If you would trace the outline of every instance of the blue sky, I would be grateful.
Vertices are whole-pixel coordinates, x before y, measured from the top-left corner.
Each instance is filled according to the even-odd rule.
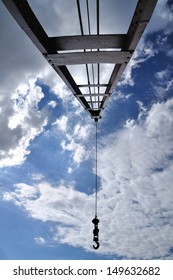
[[[98,165],[99,187],[98,215],[100,220],[100,249],[93,252],[92,233],[93,227],[91,221],[94,216],[94,193],[95,171],[94,160],[95,124],[77,101],[15,22],[4,6],[0,2],[0,17],[4,26],[0,31],[1,41],[0,94],[0,233],[0,259],[163,259],[173,259],[173,191],[172,187],[173,173],[173,74],[173,54],[172,15],[173,9],[171,1],[159,0],[152,18],[127,68],[110,99],[98,124]],[[46,1],[29,1],[48,33],[54,35],[55,31],[62,35],[63,30],[52,21],[52,15],[59,15],[67,33],[74,32],[78,34],[78,24],[74,21],[73,30],[68,23],[74,15],[74,11],[67,15],[63,12],[71,2],[52,1],[48,11],[43,13]],[[126,31],[128,22],[121,23],[121,17],[115,17],[113,10],[106,6],[104,11],[107,19],[112,16],[120,33]],[[111,21],[102,21],[103,32],[111,27]],[[122,1],[117,1],[116,11],[122,11]],[[124,11],[127,21],[132,13],[131,9]],[[75,70],[74,74],[82,81],[82,72]],[[137,1],[132,0],[132,9]],[[103,68],[103,75],[108,71]]]

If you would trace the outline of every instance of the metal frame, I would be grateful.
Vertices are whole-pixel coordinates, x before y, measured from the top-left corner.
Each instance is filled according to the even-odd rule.
[[[74,95],[88,112],[92,118],[99,119],[107,101],[115,88],[116,84],[126,67],[144,31],[150,19],[156,4],[158,0],[138,0],[127,34],[123,34],[103,35],[99,34],[99,0],[96,0],[96,12],[97,32],[96,36],[91,34],[89,8],[89,4],[87,0],[87,9],[89,34],[84,36],[80,6],[80,1],[76,0],[78,10],[79,22],[81,30],[81,35],[72,36],[50,37],[49,38],[26,0],[1,0],[5,5],[13,17],[43,55],[49,63],[59,75]],[[84,85],[77,85],[66,65],[78,65],[82,64],[86,65],[86,70],[88,79],[88,83]],[[100,84],[100,63],[113,63],[115,65],[110,78],[108,84]],[[88,66],[90,63],[92,66],[92,84],[90,81]],[[97,64],[97,82],[95,82],[94,71],[94,64]],[[88,88],[89,93],[85,94],[81,92],[82,87]],[[105,92],[100,92],[102,87],[106,87]],[[112,51],[108,51],[103,49],[115,49]],[[94,93],[92,93],[90,89],[94,87]],[[90,101],[87,101],[87,97],[90,97]],[[97,94],[95,91],[97,87]]]

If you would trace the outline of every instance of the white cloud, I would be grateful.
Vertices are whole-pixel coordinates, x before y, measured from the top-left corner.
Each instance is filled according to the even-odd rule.
[[[74,135],[79,139],[84,140],[88,138],[90,134],[91,129],[91,125],[83,125],[78,123],[74,128]]]
[[[39,193],[36,190],[34,186],[30,186],[26,184],[22,183],[15,185],[16,189],[15,193],[11,196],[10,193],[6,192],[4,195],[4,199],[8,201],[11,200],[12,200],[18,205],[22,205],[22,200],[28,199],[33,200],[35,200],[37,197]]]
[[[57,102],[52,100],[52,101],[49,102],[48,105],[53,108],[55,108],[57,106]]]
[[[54,122],[53,125],[59,129],[55,132],[59,134],[59,131],[63,132],[63,136],[61,133],[62,139],[60,145],[63,151],[67,151],[71,152],[70,162],[68,167],[69,173],[71,173],[75,165],[79,166],[80,163],[85,160],[89,157],[89,152],[87,148],[88,140],[91,134],[92,130],[92,125],[86,123],[87,120],[84,116],[83,120],[83,123],[76,120],[76,122],[72,121],[69,120],[71,120],[71,116],[67,117],[68,116],[63,115]]]
[[[118,90],[116,91],[115,89],[115,93],[114,91],[112,100],[115,101],[120,100],[124,101],[129,99],[133,94],[134,93],[128,94],[124,94],[122,91]]]
[[[62,141],[61,146],[64,151],[66,151],[64,150],[70,151],[72,152],[72,156],[75,163],[79,165],[82,161],[87,159],[88,158],[88,154],[86,148],[85,150],[85,146],[79,143],[76,143],[73,138],[69,144],[68,142],[67,145],[65,141]]]
[[[70,162],[68,167],[69,173],[71,173],[75,165],[79,166],[81,162],[86,160],[89,157],[90,151],[88,148],[88,142],[92,133],[93,129],[93,125],[90,121],[89,123],[86,115],[86,117],[81,114],[83,122],[79,121],[78,120],[78,116],[77,118],[73,116],[73,120],[71,115],[70,113],[68,117],[64,115],[57,119],[53,124],[56,128],[56,125],[58,129],[56,132],[59,136],[60,130],[61,132],[61,140],[62,138],[60,145],[63,151],[67,151],[71,152],[70,158]]]
[[[68,169],[68,172],[69,174],[73,172],[73,170],[70,166]]]
[[[167,53],[168,57],[169,57],[173,58],[173,49],[172,48],[168,50]]]
[[[75,191],[73,185],[69,185],[66,187],[64,182],[61,182],[57,188],[51,187],[48,183],[44,182],[37,185],[31,186],[21,183],[16,185],[16,189],[15,192],[9,193],[4,193],[4,200],[10,200],[14,201],[18,205],[23,205],[29,213],[33,218],[45,221],[61,222],[65,225],[77,225],[82,218],[80,211],[81,207],[88,206],[88,200],[90,200],[85,193],[81,193],[77,191]]]
[[[162,70],[158,72],[156,72],[155,76],[157,80],[157,85],[153,85],[155,86],[153,88],[155,93],[158,98],[163,99],[172,95],[172,90],[173,82],[172,69],[168,69],[170,68],[168,66],[167,68]]]
[[[93,124],[91,123],[88,124],[84,122],[86,121],[87,123],[87,119],[83,119],[83,123],[79,122],[75,125],[68,129],[67,134],[66,133],[67,140],[63,140],[61,143],[61,146],[64,151],[67,150],[72,152],[72,154],[73,162],[79,166],[80,163],[88,159],[90,155],[90,149],[88,149],[88,142],[93,131]]]
[[[61,130],[65,132],[67,129],[68,121],[68,117],[67,116],[63,116],[61,117],[54,122],[53,125],[55,125]]]
[[[70,90],[66,87],[62,81],[58,81],[57,83],[57,77],[54,77],[56,78],[51,80],[53,81],[47,81],[51,86],[53,92],[56,96],[62,100],[65,105],[67,101],[68,103],[72,98]]]
[[[161,80],[165,78],[166,78],[168,73],[167,74],[168,69],[164,70],[162,70],[158,72],[155,74],[156,78],[160,80],[161,78]]]
[[[154,46],[152,42],[148,41],[146,41],[144,37],[143,37],[140,42],[132,57],[127,66],[121,77],[120,82],[119,80],[118,85],[123,86],[127,85],[134,86],[134,79],[132,73],[133,69],[138,68],[139,68],[141,64],[147,61],[151,58],[155,56],[157,53],[157,51]]]
[[[164,30],[165,34],[168,34],[172,32],[172,27],[173,15],[171,9],[168,7],[167,2],[169,1],[165,0],[159,0],[157,4],[150,22],[148,27],[147,30],[149,32],[156,32],[160,30]]]
[[[47,119],[46,115],[44,111],[39,111],[38,106],[39,103],[44,96],[44,95],[40,87],[35,84],[36,80],[30,79],[28,83],[20,84],[9,98],[7,104],[3,99],[4,106],[1,107],[1,121],[2,123],[0,129],[1,138],[0,139],[0,167],[7,166],[11,166],[20,164],[24,161],[26,156],[29,152],[28,148],[31,141],[44,130],[44,127],[47,123]]]
[[[41,245],[45,245],[47,243],[45,239],[42,237],[35,237],[34,240],[36,243],[36,244]]]
[[[14,129],[20,124],[25,122],[27,126],[27,122],[31,123],[36,121],[37,120],[39,113],[38,108],[38,104],[44,96],[44,95],[41,88],[42,87],[36,86],[35,81],[29,80],[29,84],[21,84],[15,91],[11,98],[13,103],[14,113],[9,119],[9,121],[8,125],[10,129]],[[36,111],[37,113],[37,118],[35,116]]]
[[[31,174],[32,179],[36,181],[40,181],[44,179],[44,176],[43,175],[38,173],[33,173],[35,174]]]
[[[107,136],[99,149],[99,167],[98,171],[101,182],[98,195],[98,213],[100,220],[100,240],[101,246],[96,253],[106,254],[111,257],[117,255],[127,258],[147,259],[158,258],[165,259],[173,257],[172,253],[169,251],[172,246],[172,242],[173,220],[172,222],[173,208],[172,204],[173,196],[172,186],[173,174],[173,166],[172,162],[173,146],[173,98],[165,102],[154,104],[148,113],[144,109],[144,118],[140,117],[137,121],[133,120],[129,120],[123,128],[117,132]],[[90,195],[77,191],[74,186],[67,182],[61,182],[57,187],[53,187],[49,184],[44,182],[41,184],[30,186],[23,184],[16,184],[14,192],[6,192],[2,195],[5,200],[12,201],[16,204],[21,206],[35,219],[55,222],[54,235],[53,240],[59,243],[65,243],[75,246],[80,246],[87,250],[92,251],[92,231],[93,229],[91,221],[94,215],[94,195]],[[75,185],[80,184],[80,179]]]

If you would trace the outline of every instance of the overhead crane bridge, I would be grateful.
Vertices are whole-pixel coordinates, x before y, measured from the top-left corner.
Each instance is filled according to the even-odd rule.
[[[74,7],[77,11],[78,21],[81,35],[70,35],[49,37],[36,16],[27,0],[2,0],[5,5],[11,14],[15,19],[19,25],[39,50],[47,61],[54,69],[62,79],[73,94],[87,111],[93,119],[97,120],[100,118],[106,103],[113,92],[118,81],[130,60],[141,37],[151,17],[158,0],[136,0],[136,7],[133,14],[126,34],[101,34],[100,29],[100,0],[95,0],[95,23],[96,29],[93,34],[90,19],[90,1],[86,0],[86,15],[88,32],[84,31],[84,22],[81,10],[81,0],[76,0]],[[78,84],[70,71],[70,65],[84,65],[87,79],[87,83]],[[103,83],[101,77],[100,68],[110,63],[113,69],[107,83]],[[130,5],[130,1],[127,1],[127,5],[123,8],[128,10],[128,5]],[[108,5],[111,2],[106,1]],[[44,8],[49,10],[49,7]],[[115,15],[116,18],[116,10]]]

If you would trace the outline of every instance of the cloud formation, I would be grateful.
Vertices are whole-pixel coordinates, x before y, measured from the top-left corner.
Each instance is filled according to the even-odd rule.
[[[125,86],[127,85],[134,86],[135,80],[134,82],[134,78],[132,74],[134,69],[139,68],[142,64],[143,63],[147,61],[156,55],[158,51],[155,49],[154,44],[150,41],[148,41],[144,38],[143,38],[140,43],[138,47],[133,55],[126,68],[122,75],[120,80],[118,83],[119,86]]]
[[[108,136],[99,143],[99,164],[98,168],[100,180],[100,186],[98,195],[99,201],[98,211],[100,220],[100,238],[101,246],[98,252],[112,257],[117,255],[129,259],[149,259],[158,258],[165,259],[173,257],[171,252],[172,242],[173,220],[172,222],[173,208],[172,204],[173,196],[172,186],[173,174],[173,166],[172,162],[173,148],[173,98],[165,102],[154,104],[149,111],[143,110],[144,114],[143,118],[141,117],[142,111],[138,120],[128,120],[122,129]],[[24,209],[31,216],[42,221],[50,221],[54,223],[54,227],[53,240],[59,243],[65,243],[74,246],[80,246],[88,251],[92,251],[92,225],[91,221],[93,217],[94,207],[94,195],[88,195],[77,190],[80,179],[78,182],[71,184],[67,182],[60,182],[56,187],[44,182],[33,185],[27,185],[22,183],[16,184],[14,192],[3,192],[3,199],[7,201],[11,201]]]
[[[171,96],[172,92],[173,80],[172,70],[171,68],[173,67],[167,67],[167,68],[160,71],[156,72],[155,76],[157,81],[157,85],[154,86],[154,90],[156,95],[160,100],[164,100],[165,97],[167,97]]]
[[[23,163],[25,157],[29,152],[28,148],[32,140],[44,130],[44,127],[47,123],[47,117],[44,111],[39,111],[38,106],[39,103],[44,96],[41,87],[37,86],[34,80],[29,80],[28,84],[21,84],[14,92],[11,96],[10,100],[5,104],[1,108],[0,115],[1,113],[1,123],[0,132],[1,136],[0,141],[0,167],[17,165]],[[4,100],[1,104],[6,102]]]

